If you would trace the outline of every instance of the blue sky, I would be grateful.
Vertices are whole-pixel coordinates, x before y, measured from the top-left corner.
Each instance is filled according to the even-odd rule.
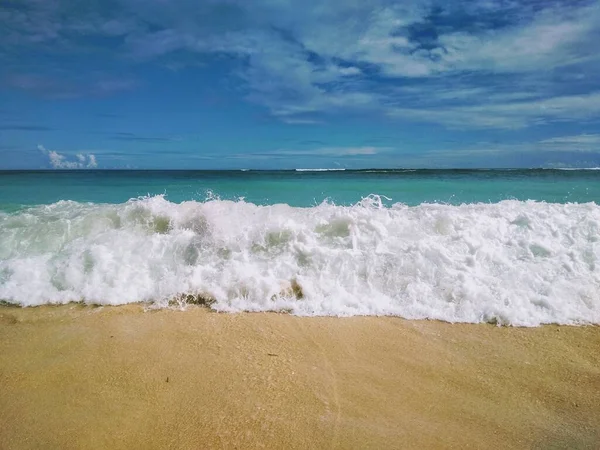
[[[600,1],[556,0],[393,1],[383,0],[243,0],[220,1],[214,0],[1,0],[0,5],[0,168],[164,168],[431,167],[579,167],[600,165]]]

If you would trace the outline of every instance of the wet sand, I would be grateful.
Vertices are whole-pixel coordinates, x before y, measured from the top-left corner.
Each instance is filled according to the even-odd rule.
[[[144,312],[139,305],[103,308],[69,305],[24,309],[0,306],[0,449],[57,448],[163,449],[232,448],[342,448],[521,448],[548,449],[571,448],[600,448],[600,327],[546,327],[529,329],[405,320],[394,318],[303,318],[280,314],[218,314],[196,306],[183,311],[161,310]]]

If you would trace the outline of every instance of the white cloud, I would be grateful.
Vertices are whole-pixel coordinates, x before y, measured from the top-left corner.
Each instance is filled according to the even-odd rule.
[[[55,169],[88,169],[97,167],[96,155],[89,153],[79,153],[75,155],[75,159],[69,159],[69,157],[53,150],[48,150],[41,144],[37,146],[38,150],[48,157],[50,166]]]
[[[556,137],[540,141],[541,144],[576,144],[585,144],[598,145],[600,151],[600,134],[580,134],[580,135]]]
[[[213,158],[240,159],[261,159],[284,158],[307,157],[356,157],[371,156],[381,154],[392,151],[393,147],[384,147],[366,146],[354,147],[324,147],[312,149],[281,149],[256,153],[245,153],[233,154],[225,156],[221,155],[214,155]]]
[[[524,141],[513,143],[479,142],[469,146],[430,150],[420,154],[424,161],[442,158],[450,160],[474,158],[479,158],[483,161],[489,158],[496,158],[506,154],[536,155],[550,155],[566,153],[573,155],[580,155],[585,154],[589,157],[596,156],[600,158],[600,134],[584,134],[580,135],[556,137],[539,141]],[[577,166],[584,166],[589,164],[579,161]]]
[[[586,54],[593,55],[591,39],[594,35],[600,21],[600,8],[598,3],[584,8],[560,7],[550,7],[542,10],[528,23],[519,22],[502,30],[488,30],[480,35],[461,32],[453,32],[440,36],[440,41],[447,51],[441,57],[441,70],[492,70],[498,72],[525,72],[543,69],[548,70],[576,63]]]
[[[89,154],[87,155],[88,157],[87,168],[95,168],[97,167],[97,163],[96,156],[93,154]]]
[[[309,8],[301,13],[288,5],[279,9],[272,3],[262,1],[262,10],[275,8],[278,18],[295,39],[291,41],[278,33],[249,28],[242,32],[229,31],[221,35],[200,36],[174,32],[164,36],[154,51],[186,46],[194,51],[231,53],[248,58],[249,65],[242,75],[251,90],[251,99],[267,106],[274,115],[289,123],[311,121],[310,114],[320,112],[377,111],[393,117],[437,123],[454,128],[520,128],[548,122],[586,119],[600,115],[598,96],[592,92],[575,95],[556,95],[555,90],[558,85],[548,74],[562,67],[573,66],[585,59],[598,57],[594,43],[600,23],[600,6],[577,7],[555,2],[547,7],[516,12],[520,17],[504,28],[483,28],[477,31],[442,31],[438,37],[438,47],[427,50],[416,40],[411,40],[403,30],[426,21],[430,2],[413,2],[408,6],[390,5],[385,2],[375,2],[365,6],[352,2],[333,2],[321,7]],[[357,67],[363,63],[375,68],[387,77],[421,79],[430,84],[436,80],[446,80],[443,93],[423,85],[418,96],[407,96],[393,84],[383,84],[364,77]],[[516,79],[493,83],[486,82],[485,73],[514,75]],[[354,65],[350,69],[338,66],[336,61],[346,61]],[[500,14],[502,6],[489,4],[488,9]],[[461,74],[469,74],[471,81],[458,81]],[[307,57],[307,51],[319,56],[315,61]]]
[[[272,152],[273,154],[291,156],[362,156],[373,155],[392,150],[390,147],[383,147],[364,146],[360,147],[325,147],[308,150],[279,150]]]
[[[564,152],[564,151],[578,153],[593,153],[600,154],[600,134],[579,134],[581,135],[559,136],[539,141],[536,146],[536,149],[543,151]]]
[[[565,0],[545,2],[493,1],[444,2],[433,0],[417,0],[409,2],[344,0],[306,0],[208,1],[121,0],[123,7],[112,12],[88,9],[83,16],[64,14],[67,5],[60,1],[36,2],[25,12],[17,9],[0,12],[0,29],[9,30],[0,39],[6,46],[37,42],[65,43],[59,38],[76,32],[84,35],[122,36],[126,55],[137,60],[158,60],[173,67],[190,61],[199,62],[189,55],[225,55],[239,62],[235,73],[244,83],[248,99],[264,106],[276,117],[287,123],[314,123],[323,120],[310,115],[356,112],[438,123],[450,127],[479,128],[518,128],[556,121],[571,121],[600,117],[597,99],[589,86],[600,75],[600,53],[596,50],[600,36],[600,2],[578,3]],[[107,79],[95,82],[91,90],[100,96],[136,86],[135,81]],[[439,5],[443,20],[436,24],[432,18]],[[586,79],[589,85],[579,90],[570,89],[574,83],[584,85]],[[73,47],[87,41],[81,38],[67,43]],[[419,35],[419,28],[431,31]],[[21,80],[30,86],[35,80]]]
[[[281,118],[284,123],[296,125],[308,125],[319,124],[323,122],[314,119],[310,119],[294,118],[295,117],[290,118],[284,117],[286,118]]]
[[[590,117],[597,117],[600,113],[600,92],[593,92],[585,95],[559,96],[543,99],[538,99],[530,101],[500,103],[494,103],[430,109],[402,108],[391,108],[387,110],[390,116],[443,124],[455,128],[494,128],[515,129],[538,124],[563,121],[583,120]]]
[[[390,165],[399,161],[405,167],[443,167],[447,168],[466,167],[518,167],[522,166],[531,167],[600,167],[600,150],[597,145],[593,147],[548,144],[543,141],[521,141],[512,143],[480,142],[463,146],[459,144],[453,147],[431,149],[413,154],[405,154],[390,160]],[[564,160],[571,161],[565,164]]]

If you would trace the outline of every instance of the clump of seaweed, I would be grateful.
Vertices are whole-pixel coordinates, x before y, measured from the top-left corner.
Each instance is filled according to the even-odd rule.
[[[206,307],[210,308],[216,302],[216,298],[209,294],[205,293],[189,293],[185,294],[180,294],[173,297],[169,300],[169,306],[183,307],[187,305],[193,305]]]
[[[291,290],[293,294],[296,299],[303,299],[304,297],[303,289],[296,279],[292,279],[291,284]]]
[[[17,304],[9,302],[5,300],[0,299],[0,307],[5,307],[12,308],[10,307],[17,308],[21,306]]]
[[[287,282],[283,283],[280,292],[272,297],[272,299],[283,297],[288,298],[294,298],[299,300],[304,298],[304,293],[302,287],[296,279],[292,279],[288,284]]]

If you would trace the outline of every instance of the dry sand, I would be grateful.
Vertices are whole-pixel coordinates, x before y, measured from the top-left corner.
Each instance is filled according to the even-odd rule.
[[[408,321],[396,318],[303,318],[277,314],[219,314],[194,306],[184,311],[162,310],[144,312],[140,306],[97,308],[72,305],[24,309],[0,307],[0,449],[50,448],[55,449],[84,448],[134,449],[259,448],[377,448],[600,448],[600,327],[545,327],[531,329],[501,328],[488,325],[451,324],[429,321]]]

